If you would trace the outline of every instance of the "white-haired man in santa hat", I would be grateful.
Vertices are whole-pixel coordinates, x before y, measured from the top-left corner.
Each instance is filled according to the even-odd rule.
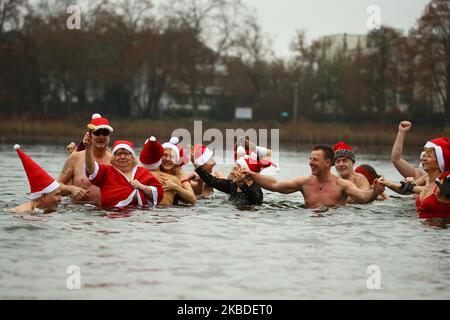
[[[59,183],[54,180],[53,178],[25,153],[21,151],[19,145],[15,145],[14,148],[17,152],[22,163],[28,179],[31,191],[29,196],[31,200],[10,210],[15,213],[38,212],[48,213],[56,211],[58,205],[61,201],[61,192]]]
[[[63,169],[57,179],[61,186],[62,195],[70,195],[72,202],[79,203],[83,203],[100,204],[100,189],[89,181],[84,173],[85,150],[77,152],[72,152],[64,165]],[[111,152],[108,146],[110,139],[110,135],[113,131],[113,128],[109,125],[109,120],[97,113],[92,116],[91,124],[95,129],[93,132],[93,153],[95,161],[100,164],[109,164],[111,160],[112,156]]]

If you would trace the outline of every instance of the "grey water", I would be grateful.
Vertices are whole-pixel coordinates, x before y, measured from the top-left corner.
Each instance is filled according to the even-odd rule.
[[[196,205],[133,211],[129,216],[112,219],[110,213],[91,207],[71,204],[66,198],[55,213],[41,216],[15,215],[6,210],[27,201],[28,184],[22,165],[11,145],[2,144],[0,148],[0,299],[450,299],[450,232],[445,223],[431,222],[417,218],[413,197],[400,196],[366,205],[353,205],[325,210],[304,209],[301,193],[285,195],[265,191],[264,205],[247,210],[240,210],[230,205],[225,194],[218,191],[210,198],[198,201]],[[53,176],[57,176],[67,156],[63,146],[28,145],[21,148]],[[309,174],[308,150],[283,150],[279,156],[280,171],[275,177],[280,179]],[[389,151],[357,154],[357,164],[369,163],[388,179],[401,180],[389,160]],[[217,170],[227,173],[231,165],[219,164]],[[78,277],[80,288],[74,285],[74,276]],[[410,156],[409,160],[417,162],[417,156]],[[192,165],[186,165],[185,170],[190,171]]]

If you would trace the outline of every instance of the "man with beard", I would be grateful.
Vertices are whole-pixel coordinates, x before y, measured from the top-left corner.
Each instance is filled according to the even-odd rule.
[[[84,172],[85,158],[85,150],[71,153],[64,166],[64,167],[57,180],[61,186],[62,195],[70,195],[73,202],[76,203],[83,203],[100,204],[100,189],[92,184],[86,176]],[[111,160],[112,155],[108,146],[110,138],[110,133],[112,133],[113,129],[109,124],[108,119],[104,118],[99,114],[93,114],[91,124],[95,126],[95,130],[93,133],[93,153],[95,161],[100,164],[109,164]]]
[[[303,194],[306,208],[332,207],[338,205],[345,205],[348,197],[352,199],[357,203],[369,203],[376,199],[378,195],[384,191],[384,187],[378,182],[378,179],[374,181],[373,187],[369,190],[360,189],[351,182],[332,174],[330,170],[334,162],[334,154],[332,149],[327,146],[319,145],[314,147],[310,155],[309,163],[311,170],[311,175],[298,177],[291,179],[282,181],[278,181],[272,177],[258,174],[247,170],[242,170],[264,189],[287,194],[299,191]]]

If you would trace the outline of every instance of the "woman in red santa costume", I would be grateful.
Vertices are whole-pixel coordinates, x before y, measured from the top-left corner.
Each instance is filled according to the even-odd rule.
[[[412,182],[398,184],[387,181],[381,182],[386,186],[392,190],[401,193],[415,193],[419,194],[416,200],[416,208],[420,218],[450,218],[450,139],[442,137],[429,141],[425,144],[421,159],[421,163],[425,172],[429,175],[425,186],[417,186]]]
[[[31,200],[10,210],[15,213],[38,212],[48,213],[56,211],[58,205],[61,201],[61,192],[59,183],[55,181],[52,177],[27,155],[21,151],[19,145],[15,145],[14,148],[17,152],[25,170],[31,190],[30,195]]]
[[[164,192],[162,187],[158,180],[147,170],[137,165],[133,143],[125,140],[118,140],[113,144],[111,165],[99,164],[94,160],[92,149],[92,133],[88,132],[84,137],[83,142],[86,148],[85,159],[85,166],[86,174],[91,182],[100,188],[101,205],[107,209],[116,208],[120,208],[128,206],[135,206],[142,207],[150,205],[156,206],[161,200]]]

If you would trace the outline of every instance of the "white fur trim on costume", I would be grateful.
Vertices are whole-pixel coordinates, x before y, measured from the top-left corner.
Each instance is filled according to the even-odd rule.
[[[130,193],[130,194],[127,198],[127,199],[121,201],[116,204],[115,207],[121,208],[119,207],[124,207],[131,203],[137,191],[139,190],[135,189],[134,190],[134,191]],[[138,195],[138,199],[140,199],[139,197]]]
[[[444,172],[445,170],[445,162],[442,149],[441,147],[429,141],[425,144],[424,148],[433,148],[435,149],[437,161],[441,172]]]
[[[135,151],[127,144],[119,144],[117,145],[113,148],[112,153],[113,154],[118,150],[122,148],[127,150],[128,151],[134,156],[135,156]]]
[[[151,186],[149,186],[152,192],[153,199],[153,203],[150,203],[152,202],[148,201],[149,204],[154,204],[152,205],[156,206],[158,202],[158,192],[156,188],[157,187]]]
[[[19,144],[15,144],[14,146],[14,150],[16,150],[20,149],[20,145]]]
[[[154,170],[155,169],[161,165],[162,159],[161,159],[155,163],[151,164],[145,164],[141,162],[140,163],[141,166],[145,168],[150,170]]]
[[[91,180],[94,180],[97,175],[99,171],[99,166],[97,162],[95,160],[95,163],[94,172],[88,176],[87,176],[88,172],[86,170],[86,165],[84,168],[85,173],[87,173],[86,175],[90,181]]]
[[[101,115],[99,113],[95,113],[92,115],[92,119],[94,119],[101,118]]]
[[[264,147],[258,146],[256,148],[257,155],[259,159],[261,159],[265,157],[268,153],[268,149]]]
[[[200,165],[200,166],[206,163],[212,158],[213,154],[213,153],[209,148],[205,148],[205,150],[203,154],[194,160]]]
[[[113,132],[113,128],[111,126],[107,125],[99,125],[95,127],[95,131],[99,130],[100,129],[106,129],[110,131],[111,132]]]
[[[57,181],[53,181],[51,184],[42,190],[37,192],[31,193],[29,197],[32,199],[36,199],[43,195],[43,194],[47,194],[52,192],[56,190],[60,185]]]
[[[242,157],[246,156],[246,152],[244,147],[242,146],[238,146],[236,150],[237,157],[238,159]]]

